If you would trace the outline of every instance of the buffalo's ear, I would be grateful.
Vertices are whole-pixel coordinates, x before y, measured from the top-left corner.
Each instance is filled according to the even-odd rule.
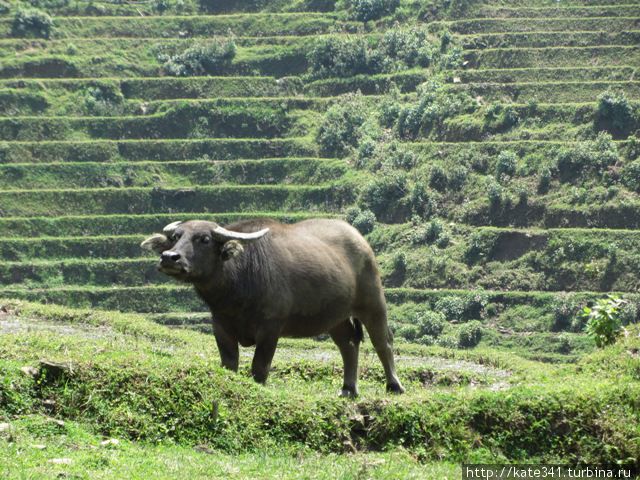
[[[140,244],[141,248],[158,253],[161,253],[171,248],[173,244],[165,235],[161,234],[155,234],[145,240]]]
[[[224,243],[221,250],[221,257],[223,261],[231,259],[239,255],[244,251],[244,248],[239,240],[231,240]]]

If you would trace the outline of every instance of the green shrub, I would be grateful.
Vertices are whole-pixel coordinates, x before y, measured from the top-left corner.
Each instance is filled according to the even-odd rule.
[[[365,104],[362,95],[349,93],[341,97],[340,101],[333,104],[325,113],[316,137],[322,153],[329,156],[343,156],[347,154],[350,148],[356,147],[362,135],[362,128],[367,118],[368,112]]]
[[[331,36],[320,39],[310,51],[307,56],[311,77],[316,78],[339,77],[348,77],[360,74],[372,74],[385,72],[385,59],[374,43],[370,42],[366,37],[359,36],[349,37],[335,37]]]
[[[601,348],[614,343],[621,332],[620,309],[627,302],[614,295],[609,295],[604,299],[599,299],[593,307],[583,307],[582,316],[586,321],[586,332],[595,342],[597,346]]]
[[[598,97],[598,102],[595,119],[595,125],[597,130],[606,130],[617,137],[626,137],[631,132],[635,125],[636,119],[631,105],[623,92],[614,92],[608,89]]]
[[[361,234],[367,234],[374,230],[376,220],[375,214],[369,210],[362,210],[357,207],[352,207],[346,211],[346,221],[358,230]]]
[[[581,174],[590,172],[600,174],[609,166],[614,165],[618,160],[617,148],[610,134],[602,132],[598,134],[595,140],[579,142],[574,146],[561,148],[558,153],[556,159],[556,164],[561,180],[568,181],[580,176]]]
[[[487,259],[491,256],[496,244],[497,236],[494,232],[479,230],[474,230],[469,238],[465,252],[465,259],[467,263],[472,264]]]
[[[443,313],[447,320],[465,320],[481,318],[485,307],[488,303],[488,296],[485,292],[479,291],[459,295],[442,297],[435,303],[435,310]]]
[[[503,206],[504,200],[503,188],[498,182],[493,181],[489,183],[487,191],[487,198],[488,196],[490,210],[493,212],[497,212]]]
[[[360,199],[362,205],[373,212],[377,218],[386,221],[394,221],[398,219],[398,215],[402,215],[405,207],[403,200],[407,192],[408,177],[405,172],[387,169],[383,169],[370,181],[363,188]]]
[[[408,67],[426,67],[430,66],[437,55],[437,51],[428,38],[428,32],[426,28],[416,27],[401,28],[398,24],[384,33],[379,45],[379,48],[383,56],[392,60],[396,70]],[[387,64],[387,68],[391,67]]]
[[[448,184],[448,178],[447,173],[443,167],[437,164],[432,166],[431,171],[429,177],[429,186],[441,192],[446,191]]]
[[[448,320],[460,321],[464,317],[465,311],[465,302],[463,298],[459,296],[447,296],[438,300],[435,305],[435,310],[443,315]]]
[[[371,20],[375,20],[387,15],[389,15],[393,13],[399,5],[399,0],[351,0],[351,4],[353,9],[354,19],[365,22]]]
[[[485,112],[484,122],[487,130],[495,132],[507,130],[515,126],[519,122],[520,118],[516,109],[510,105],[504,105],[499,103],[495,103],[488,106]]]
[[[552,331],[559,331],[573,329],[573,322],[579,310],[579,306],[573,295],[567,294],[561,294],[555,299],[552,307],[553,315],[553,320]]]
[[[475,103],[468,93],[459,91],[450,90],[436,81],[428,81],[418,87],[418,99],[417,103],[403,107],[398,114],[397,127],[398,134],[404,138],[413,139],[421,135],[426,136],[432,131],[438,130],[446,119],[464,113],[469,113],[475,109]]]
[[[215,74],[219,74],[230,65],[236,53],[236,45],[233,38],[215,38],[210,40],[196,43],[186,49],[181,53],[173,55],[160,54],[157,60],[164,62],[162,68],[167,75],[174,76],[185,76]]]
[[[516,154],[514,152],[507,150],[501,152],[498,156],[495,170],[496,178],[500,179],[503,175],[510,176],[514,176],[516,172],[517,162],[518,159]]]
[[[9,13],[10,9],[11,9],[11,5],[3,0],[0,0],[0,14],[4,15],[8,13]]]
[[[426,244],[435,242],[439,239],[443,232],[444,227],[441,221],[435,219],[425,224],[418,224],[415,228],[411,235],[411,241],[415,244]]]
[[[410,187],[409,200],[409,207],[412,213],[417,215],[424,219],[428,219],[437,212],[437,206],[434,192],[430,191],[426,185],[421,181],[417,181]]]
[[[629,163],[625,164],[622,170],[621,175],[622,183],[629,189],[636,192],[636,193],[640,193],[640,160],[636,160]]]
[[[47,13],[37,9],[29,9],[19,8],[14,17],[12,25],[12,35],[18,37],[28,37],[33,36],[45,38],[49,38],[54,25],[51,18]]]
[[[552,173],[549,168],[545,168],[539,173],[538,181],[537,190],[539,194],[545,194],[549,191],[551,183],[552,177]]]
[[[483,332],[482,323],[479,321],[475,320],[462,325],[459,329],[457,339],[458,339],[457,346],[460,348],[471,348],[477,346],[480,341],[482,337]]]
[[[442,333],[447,323],[444,317],[441,313],[428,310],[425,310],[417,315],[415,320],[418,327],[418,335],[419,337],[427,335],[436,338]]]
[[[86,89],[84,93],[84,106],[87,113],[98,116],[110,116],[122,114],[122,109],[124,102],[124,97],[118,86],[114,84],[103,85],[91,86]]]

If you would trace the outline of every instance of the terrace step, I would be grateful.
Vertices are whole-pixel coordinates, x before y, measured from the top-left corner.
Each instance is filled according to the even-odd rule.
[[[581,102],[595,102],[600,94],[609,89],[624,92],[629,99],[640,98],[640,81],[624,81],[616,82],[612,81],[602,82],[566,82],[538,82],[516,83],[467,83],[455,84],[455,88],[467,91],[475,97],[481,96],[485,101],[512,102],[524,102],[535,99],[542,100],[546,103]]]
[[[60,304],[72,307],[145,313],[177,313],[184,312],[193,313],[197,312],[206,313],[208,309],[191,287],[163,284],[137,287],[90,287],[75,285],[51,288],[18,288],[14,287],[0,288],[0,296],[7,298],[15,298],[48,303]],[[543,312],[553,315],[553,309],[556,302],[568,296],[565,292],[526,292],[514,291],[510,292],[455,290],[428,290],[387,288],[385,292],[388,302],[392,304],[400,304],[408,302],[422,303],[425,308],[433,308],[436,300],[445,297],[477,295],[479,293],[486,294],[487,302],[501,305],[505,309],[516,307],[520,305],[531,305],[541,308]],[[597,298],[601,298],[603,294],[599,292],[576,292],[571,294],[571,298],[578,304],[584,304]],[[636,294],[625,294],[625,298],[639,300],[640,296]]]
[[[188,160],[198,158],[221,160],[226,159],[278,158],[285,157],[314,157],[318,155],[317,146],[305,138],[292,138],[282,139],[159,139],[115,140],[95,140],[45,141],[37,142],[31,141],[5,142],[0,144],[0,163],[46,163],[63,162],[168,161]]]
[[[219,213],[201,212],[182,213],[136,214],[79,215],[29,217],[0,217],[0,229],[5,240],[7,258],[21,259],[35,248],[52,249],[51,251],[65,251],[69,248],[75,250],[72,246],[67,247],[66,240],[57,240],[63,235],[63,239],[70,238],[71,245],[82,245],[84,241],[96,246],[94,252],[98,252],[97,240],[106,236],[113,238],[123,236],[129,238],[133,235],[139,240],[145,235],[160,230],[163,226],[176,220],[186,221],[192,219],[209,220],[225,225],[241,219],[260,218],[271,218],[288,223],[316,217],[335,217],[335,213],[329,212],[309,211],[295,212],[254,210]],[[60,244],[56,242],[65,243],[60,248],[46,245]]]
[[[579,290],[636,292],[640,290],[640,281],[636,274],[640,264],[640,232],[629,230],[574,229],[551,229],[547,230],[477,227],[456,224],[449,227],[451,243],[455,248],[435,249],[427,243],[415,243],[409,237],[414,229],[405,225],[381,226],[368,238],[378,257],[385,284],[393,285],[393,275],[389,275],[395,252],[411,245],[412,249],[406,252],[408,262],[403,283],[404,287],[457,288],[481,288],[495,290],[575,291]],[[81,283],[97,285],[141,285],[166,281],[166,277],[155,272],[155,259],[145,256],[139,245],[142,239],[161,228],[160,224],[141,235],[46,239],[28,242],[22,239],[0,241],[0,251],[5,261],[0,267],[0,284],[9,285],[23,283],[32,286],[54,286],[63,283]],[[445,270],[433,266],[438,262],[444,262]]]
[[[574,47],[620,45],[637,45],[640,41],[640,30],[619,32],[599,31],[551,32],[503,33],[498,33],[474,35],[463,35],[459,37],[462,43],[463,48],[468,49],[500,48],[507,47],[511,48],[526,47]]]
[[[48,189],[63,186],[67,188],[122,187],[137,187],[160,186],[164,188],[177,188],[191,186],[209,186],[219,184],[280,184],[284,185],[301,184],[320,184],[339,179],[347,172],[347,164],[341,160],[313,159],[296,158],[292,159],[250,160],[231,160],[214,162],[209,160],[170,162],[96,163],[10,164],[0,164],[0,190]]]
[[[202,137],[269,138],[285,136],[294,125],[296,120],[294,115],[285,102],[281,103],[266,101],[249,102],[240,100],[227,102],[223,101],[182,102],[158,105],[159,112],[148,115],[134,116],[94,117],[28,117],[0,118],[0,140],[49,140],[100,139],[184,138]]]
[[[519,6],[515,7],[501,6],[492,7],[488,6],[482,7],[475,12],[478,17],[507,18],[543,18],[547,19],[551,18],[578,17],[630,17],[637,16],[638,12],[638,5],[625,2],[620,4],[584,5],[542,6],[534,7]]]
[[[304,13],[267,13],[220,15],[175,16],[126,16],[111,17],[107,16],[95,17],[56,17],[52,38],[79,38],[116,37],[147,38],[154,37],[175,38],[225,36],[230,31],[243,36],[260,36],[294,35],[298,36],[315,35],[337,30],[357,31],[363,23],[339,20],[333,13]],[[11,38],[11,19],[0,19],[0,38]]]
[[[567,17],[559,18],[484,18],[468,19],[445,22],[453,33],[466,34],[495,33],[538,32],[604,31],[619,32],[640,29],[640,16],[636,13],[629,17],[579,17],[571,18]]]
[[[69,55],[69,41],[20,40],[4,41],[2,47],[17,52],[0,65],[0,78],[88,78],[111,77],[156,77],[165,73],[160,53],[173,54],[184,51],[193,41],[158,38],[103,38],[101,39],[87,39],[73,44],[72,55]],[[276,76],[281,77],[302,74],[308,70],[307,53],[312,46],[312,42],[299,40],[288,45],[268,44],[245,47],[237,47],[235,56],[230,64],[219,70],[218,74],[226,76],[251,75],[256,76]]]
[[[556,47],[534,48],[504,48],[477,50],[466,50],[465,59],[470,62],[470,68],[483,68],[492,69],[503,68],[507,69],[543,67],[573,67],[577,65],[600,67],[633,66],[640,65],[640,48],[636,46],[606,46],[602,47]]]
[[[451,83],[454,77],[458,77],[462,83],[511,83],[562,82],[617,81],[633,81],[638,80],[637,67],[625,66],[609,66],[607,67],[567,67],[537,68],[489,69],[471,69],[457,71],[449,75],[448,79]]]
[[[127,188],[36,190],[0,191],[1,216],[84,215],[163,213],[190,213],[207,211],[213,213],[221,213],[242,210],[269,210],[290,209],[296,211],[306,210],[331,211],[335,212],[353,202],[355,193],[353,188],[345,184],[320,186],[272,186],[256,185],[184,188],[180,189],[148,188]]]

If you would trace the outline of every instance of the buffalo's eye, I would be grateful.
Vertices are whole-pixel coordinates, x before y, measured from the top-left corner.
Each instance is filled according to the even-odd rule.
[[[175,233],[171,236],[171,240],[173,241],[177,241],[180,237],[180,235]]]
[[[204,244],[206,244],[210,243],[211,239],[210,237],[205,235],[200,238],[200,242]]]

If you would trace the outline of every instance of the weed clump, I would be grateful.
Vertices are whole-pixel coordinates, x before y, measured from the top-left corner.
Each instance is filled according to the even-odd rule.
[[[353,11],[353,15],[356,20],[365,22],[372,20],[376,20],[384,16],[392,14],[400,4],[399,0],[351,0],[351,4]]]
[[[363,137],[362,127],[367,119],[368,113],[363,97],[359,94],[347,94],[338,102],[332,105],[327,111],[320,126],[316,138],[322,153],[329,156],[343,156],[347,154],[351,148],[357,147],[359,140]]]
[[[368,234],[375,228],[376,218],[375,214],[370,210],[362,210],[357,207],[352,207],[346,211],[346,221],[363,234]]]
[[[46,12],[33,8],[19,8],[14,17],[12,25],[12,35],[18,37],[36,37],[49,38],[54,25],[52,18]]]
[[[220,38],[194,44],[181,53],[173,55],[159,54],[158,59],[163,62],[163,70],[167,75],[174,76],[188,76],[197,75],[218,74],[228,67],[235,56],[236,52],[236,45],[233,38]]]
[[[598,102],[595,120],[595,126],[597,130],[606,130],[617,138],[622,138],[627,137],[634,127],[637,122],[637,116],[634,112],[630,103],[622,91],[618,92],[607,90],[598,97]]]

